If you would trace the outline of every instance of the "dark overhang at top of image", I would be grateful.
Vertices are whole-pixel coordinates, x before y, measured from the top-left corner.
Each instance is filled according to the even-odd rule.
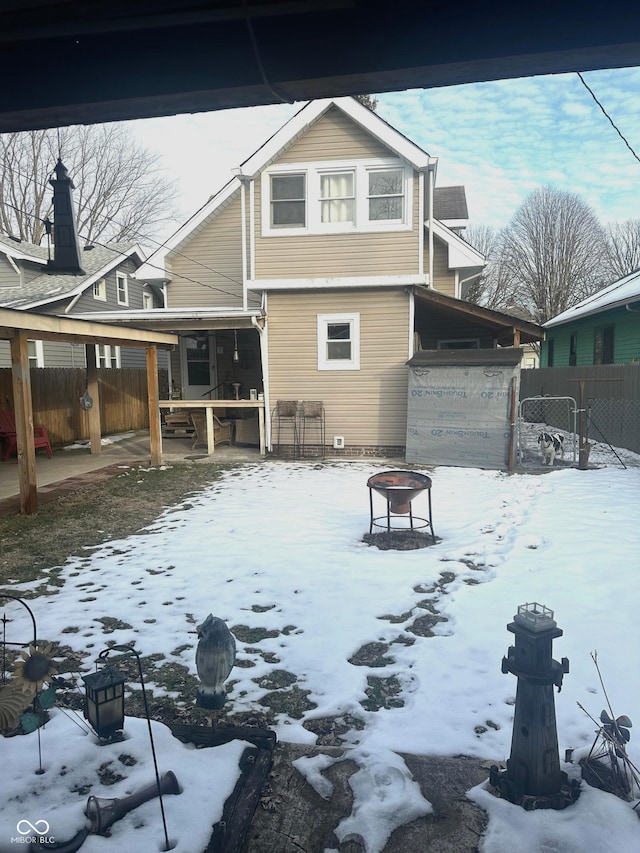
[[[421,88],[561,72],[640,65],[639,7],[625,0],[610,0],[606,7],[593,2],[517,4],[506,0],[463,0],[451,5],[425,0],[195,0],[0,0],[0,67],[3,83],[0,93],[0,132],[130,119],[335,96]]]

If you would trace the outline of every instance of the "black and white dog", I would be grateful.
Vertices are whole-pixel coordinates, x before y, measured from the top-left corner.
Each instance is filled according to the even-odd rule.
[[[553,433],[541,432],[537,439],[542,455],[543,465],[553,466],[556,456],[564,457],[564,436],[559,433]]]

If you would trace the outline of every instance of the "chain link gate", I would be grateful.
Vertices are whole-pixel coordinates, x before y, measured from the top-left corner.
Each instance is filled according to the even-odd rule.
[[[576,425],[577,405],[573,397],[537,397],[523,398],[519,403],[517,425],[517,463],[523,468],[529,470],[541,470],[546,468],[538,439],[541,433],[557,434],[562,437],[564,450],[556,454],[553,465],[557,467],[576,467],[578,445]]]

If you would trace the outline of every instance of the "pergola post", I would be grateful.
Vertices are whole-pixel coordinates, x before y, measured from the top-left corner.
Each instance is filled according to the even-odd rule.
[[[30,374],[27,331],[23,330],[16,330],[15,335],[10,342],[12,369],[12,379],[17,442],[18,473],[20,494],[20,510],[22,514],[32,514],[37,512],[37,483]]]
[[[162,460],[162,448],[159,401],[158,362],[157,347],[154,343],[146,347],[147,384],[148,394],[149,427],[150,449],[150,465],[160,465]]]

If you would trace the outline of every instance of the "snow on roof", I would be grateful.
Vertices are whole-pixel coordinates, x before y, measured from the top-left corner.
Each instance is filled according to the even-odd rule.
[[[636,270],[595,293],[543,324],[544,327],[551,327],[567,323],[576,319],[599,313],[640,300],[640,270]]]

